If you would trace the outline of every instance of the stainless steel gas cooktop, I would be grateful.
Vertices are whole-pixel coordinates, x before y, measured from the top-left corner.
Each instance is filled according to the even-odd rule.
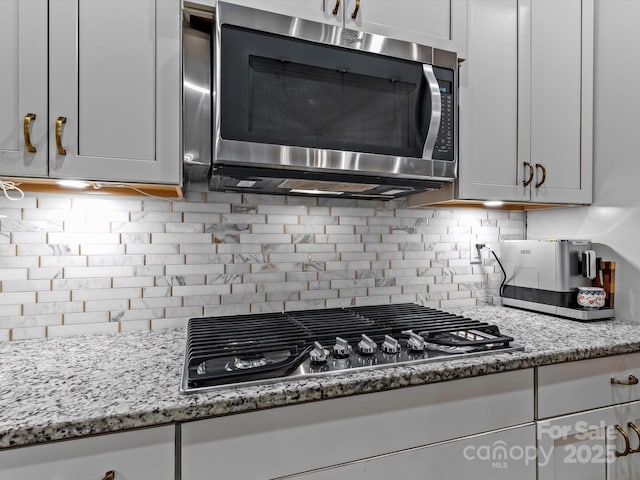
[[[312,310],[190,319],[188,324],[187,345],[181,389],[184,394],[243,385],[253,385],[385,367],[445,360],[491,353],[519,351],[524,348],[512,344],[513,338],[501,334],[497,326],[415,304],[395,304],[337,309]]]

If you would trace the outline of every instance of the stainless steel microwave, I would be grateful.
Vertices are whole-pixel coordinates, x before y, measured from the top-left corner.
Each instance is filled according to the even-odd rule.
[[[255,9],[219,0],[208,14],[185,1],[183,37],[185,171],[194,166],[208,169],[209,189],[266,193],[331,195],[344,197],[389,199],[438,188],[455,178],[457,163],[457,57],[456,53],[373,34]]]

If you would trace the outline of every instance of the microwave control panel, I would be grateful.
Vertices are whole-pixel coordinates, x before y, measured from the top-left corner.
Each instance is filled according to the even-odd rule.
[[[433,152],[433,158],[441,160],[454,160],[454,96],[452,90],[452,82],[444,80],[438,79],[440,87],[441,105],[441,120],[437,138]]]

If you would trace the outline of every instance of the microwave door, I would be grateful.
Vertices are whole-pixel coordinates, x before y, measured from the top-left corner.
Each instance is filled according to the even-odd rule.
[[[429,91],[429,100],[426,100],[430,106],[430,118],[426,133],[426,137],[424,141],[424,146],[422,150],[422,159],[432,159],[435,146],[440,128],[442,107],[441,109],[441,100],[440,87],[431,65],[425,64],[423,67],[423,72],[426,83],[426,87]]]

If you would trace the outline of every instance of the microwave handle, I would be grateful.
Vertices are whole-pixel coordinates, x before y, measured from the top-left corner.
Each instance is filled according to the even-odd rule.
[[[431,159],[440,127],[441,119],[441,99],[440,88],[431,65],[425,64],[423,66],[423,73],[431,94],[431,117],[423,150],[422,158]]]

